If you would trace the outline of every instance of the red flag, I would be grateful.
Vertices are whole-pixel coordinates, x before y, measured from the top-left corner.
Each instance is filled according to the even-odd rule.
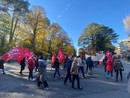
[[[60,48],[58,51],[58,55],[59,63],[64,62],[66,58],[64,54]]]
[[[56,55],[54,53],[52,56],[52,62],[51,63],[53,67],[54,64],[55,59],[56,61]]]
[[[15,48],[14,48],[5,53],[2,57],[2,60],[8,61],[13,58],[15,58],[18,62],[19,64],[24,57],[24,52],[22,48],[21,47],[17,47]]]
[[[24,47],[24,51],[26,60],[27,61],[35,56],[35,55],[32,50],[29,50],[25,48]]]
[[[71,58],[72,57],[72,53],[71,51],[68,55],[68,58]]]

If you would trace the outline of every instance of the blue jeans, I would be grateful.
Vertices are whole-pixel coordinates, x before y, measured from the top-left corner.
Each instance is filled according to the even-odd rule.
[[[33,79],[33,68],[29,68],[29,74],[28,79]]]
[[[80,80],[79,75],[73,74],[72,81],[72,88],[75,88],[74,84],[75,82],[76,79],[77,81],[77,88],[80,88]]]
[[[60,78],[60,75],[59,68],[55,68],[55,72],[53,78],[55,78],[56,74],[57,72]]]
[[[79,70],[79,73],[81,69],[81,72],[84,78],[85,78],[84,71],[84,66],[79,66],[78,72]]]
[[[112,78],[113,76],[113,72],[112,71],[108,71],[107,74],[108,77],[110,73]]]

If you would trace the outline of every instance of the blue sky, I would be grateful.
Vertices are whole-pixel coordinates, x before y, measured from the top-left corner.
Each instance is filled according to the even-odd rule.
[[[94,22],[99,24],[103,24],[113,29],[119,36],[119,40],[126,39],[128,38],[124,28],[123,20],[126,16],[130,15],[130,0],[29,0],[30,4],[31,7],[35,5],[39,5],[45,8],[47,17],[48,17],[51,22],[51,23],[55,22],[59,23],[62,27],[68,34],[68,35],[73,41],[74,46],[77,48],[78,48],[77,43],[78,45],[78,39],[81,34],[83,30],[89,23]]]

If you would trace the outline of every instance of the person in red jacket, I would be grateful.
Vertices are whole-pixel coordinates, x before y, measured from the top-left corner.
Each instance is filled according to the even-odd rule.
[[[108,60],[106,62],[106,66],[107,74],[107,78],[109,78],[109,74],[111,74],[111,78],[113,78],[113,58],[108,58]]]
[[[28,65],[29,73],[28,80],[34,81],[35,79],[33,77],[33,70],[35,67],[35,62],[33,58],[32,58],[28,60]]]

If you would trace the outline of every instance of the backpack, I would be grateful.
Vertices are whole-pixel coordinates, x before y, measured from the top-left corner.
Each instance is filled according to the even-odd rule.
[[[117,70],[122,70],[123,67],[121,61],[117,60],[116,62],[115,60],[114,69]]]

